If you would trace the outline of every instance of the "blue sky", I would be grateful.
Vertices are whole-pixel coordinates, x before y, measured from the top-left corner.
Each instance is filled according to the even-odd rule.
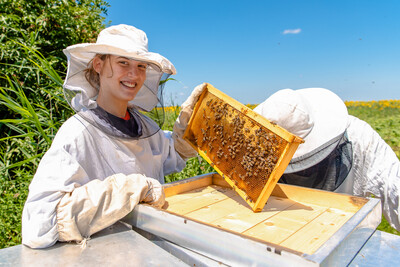
[[[344,100],[367,100],[400,99],[400,0],[338,0],[334,1],[292,0],[238,1],[213,0],[193,1],[177,0],[173,1],[151,0],[111,0],[106,19],[112,25],[124,23],[132,25],[145,31],[149,40],[149,50],[161,54],[169,59],[175,66],[178,73],[173,77],[178,80],[167,83],[165,99],[179,105],[188,97],[195,86],[203,82],[207,82],[244,104],[258,104],[277,90],[287,88],[297,89],[309,87],[322,87],[332,90]]]

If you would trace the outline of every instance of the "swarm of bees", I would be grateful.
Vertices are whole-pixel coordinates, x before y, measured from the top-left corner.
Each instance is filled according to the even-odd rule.
[[[278,161],[286,144],[286,141],[263,126],[259,124],[251,118],[220,99],[210,94],[203,101],[194,119],[196,120],[196,126],[192,131],[192,141],[200,150],[204,151],[213,163],[218,168],[241,189],[246,193],[250,202],[256,201]]]

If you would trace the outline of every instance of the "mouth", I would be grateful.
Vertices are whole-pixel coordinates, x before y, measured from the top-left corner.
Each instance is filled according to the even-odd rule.
[[[137,84],[136,82],[122,81],[121,80],[121,84],[127,87],[132,89],[135,88],[136,88]]]

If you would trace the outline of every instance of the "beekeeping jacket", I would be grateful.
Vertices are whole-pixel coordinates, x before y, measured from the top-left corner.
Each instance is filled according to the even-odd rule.
[[[172,133],[160,130],[156,123],[142,114],[139,110],[150,111],[160,102],[157,91],[163,74],[175,74],[175,69],[169,61],[160,55],[147,51],[147,38],[144,32],[129,25],[118,25],[107,28],[101,32],[95,44],[79,44],[68,47],[64,52],[68,59],[68,70],[64,85],[64,95],[71,106],[77,113],[63,124],[56,135],[50,148],[43,157],[29,187],[29,194],[22,214],[22,243],[33,248],[49,247],[57,241],[84,241],[94,233],[112,224],[129,213],[140,200],[160,207],[164,201],[161,183],[164,183],[164,176],[182,170],[186,162],[178,152],[180,147],[187,152],[188,144],[181,140],[181,134],[176,134],[172,138]],[[138,128],[136,136],[128,136],[110,123],[96,103],[98,88],[94,88],[85,78],[85,70],[95,54],[110,54],[119,55],[148,63],[146,80],[135,99],[129,103],[130,116],[136,120]],[[180,146],[175,146],[178,141]]]
[[[72,193],[76,189],[92,181],[100,182],[113,175],[118,174],[128,175],[133,174],[140,174],[156,179],[164,184],[164,176],[173,172],[178,172],[184,168],[185,162],[175,150],[170,132],[160,131],[147,139],[131,140],[118,139],[107,135],[83,119],[78,115],[74,115],[63,124],[55,137],[51,147],[45,154],[29,187],[29,194],[23,211],[22,228],[23,244],[33,248],[39,248],[51,246],[59,239],[59,230],[57,224],[57,206],[64,195]],[[121,218],[110,215],[112,221],[109,225]],[[126,215],[131,210],[129,205],[126,211],[118,217]],[[97,202],[96,192],[92,192],[95,199],[87,200]],[[124,186],[122,183],[120,187],[122,191]]]
[[[400,230],[399,204],[400,182],[400,162],[396,155],[390,147],[369,124],[348,114],[347,109],[342,100],[335,94],[328,90],[320,88],[308,88],[299,90],[285,89],[277,92],[255,108],[255,111],[293,133],[304,139],[304,143],[299,146],[283,175],[279,182],[350,194],[357,196],[368,197],[372,195],[381,200],[383,214],[394,229]],[[375,220],[379,221],[382,217],[378,214]]]

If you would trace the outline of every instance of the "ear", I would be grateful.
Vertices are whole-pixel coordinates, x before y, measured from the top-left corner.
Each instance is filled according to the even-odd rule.
[[[92,63],[94,71],[95,70],[99,75],[103,67],[104,61],[97,56],[96,55],[93,59]]]

